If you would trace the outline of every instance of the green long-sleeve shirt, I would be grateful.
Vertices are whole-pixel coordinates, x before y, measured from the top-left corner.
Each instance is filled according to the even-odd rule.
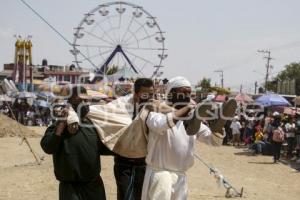
[[[54,172],[57,180],[62,181],[76,181],[85,182],[90,181],[99,176],[101,169],[100,154],[109,155],[114,154],[111,152],[102,144],[96,131],[92,126],[87,127],[83,126],[79,126],[77,133],[72,135],[65,129],[62,135],[58,137],[55,133],[56,129],[56,124],[51,125],[53,126],[48,127],[46,131],[44,136],[41,141],[41,146],[44,151],[48,154],[53,154]],[[86,124],[92,125],[90,121],[86,120],[85,123]]]

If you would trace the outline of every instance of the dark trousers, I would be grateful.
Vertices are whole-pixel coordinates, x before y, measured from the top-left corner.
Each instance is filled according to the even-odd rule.
[[[59,200],[106,200],[105,191],[104,187],[103,182],[100,176],[97,179],[90,182],[60,182],[59,187]]]
[[[225,128],[226,135],[225,136],[222,143],[223,145],[227,145],[229,141],[231,141],[233,137],[232,133],[232,129],[230,128],[230,124],[232,124],[227,121],[224,128]]]
[[[274,140],[272,146],[273,144],[273,153],[274,161],[278,161],[280,157],[280,153],[282,144],[282,142],[274,142]]]
[[[287,155],[290,156],[292,156],[292,153],[295,147],[295,138],[293,137],[289,137],[287,138],[288,148]]]
[[[120,200],[141,200],[143,182],[146,168],[145,158],[140,158],[136,159],[126,158],[118,156],[115,156],[114,174],[115,176],[117,187],[117,199]]]

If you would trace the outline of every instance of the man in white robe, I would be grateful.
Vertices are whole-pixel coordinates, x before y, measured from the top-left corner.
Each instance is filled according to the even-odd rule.
[[[137,200],[141,199],[142,188],[145,170],[146,166],[145,159],[147,152],[147,129],[144,125],[149,113],[148,109],[153,109],[157,111],[166,109],[165,112],[160,113],[156,112],[151,112],[151,120],[155,115],[155,121],[151,121],[156,125],[157,129],[163,130],[167,128],[171,128],[178,120],[174,119],[174,117],[183,117],[187,115],[194,106],[187,104],[180,109],[175,110],[171,113],[172,108],[155,101],[147,102],[152,98],[154,91],[152,79],[143,78],[136,80],[134,86],[134,94],[121,97],[105,105],[97,105],[89,106],[90,110],[87,115],[87,117],[93,124],[98,132],[101,141],[111,150],[115,153],[114,159],[115,163],[114,168],[114,173],[117,185],[117,200]],[[70,110],[67,120],[69,127],[77,127],[80,122],[76,112]]]
[[[142,195],[142,200],[183,200],[187,199],[188,192],[186,172],[194,163],[194,148],[196,140],[204,141],[209,144],[216,144],[216,137],[207,126],[201,123],[199,130],[196,134],[192,135],[186,132],[184,121],[180,120],[174,123],[163,118],[161,113],[150,112],[147,119],[146,123],[149,130],[148,139],[148,153],[146,157],[146,162],[147,166],[144,181]],[[167,89],[168,101],[173,104],[175,108],[179,108],[190,102],[191,85],[188,80],[182,77],[175,77],[168,82]],[[222,138],[220,138],[219,145],[222,141]]]

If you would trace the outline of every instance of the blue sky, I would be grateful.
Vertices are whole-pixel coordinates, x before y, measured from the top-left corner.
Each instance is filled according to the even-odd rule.
[[[166,0],[132,0],[131,2],[142,6],[154,16],[156,16],[160,26],[166,33],[166,43],[169,55],[164,64],[164,72],[166,77],[181,75],[187,77],[194,83],[204,77],[212,78],[213,83],[220,83],[219,75],[213,71],[220,69],[224,69],[225,86],[238,89],[242,83],[245,91],[254,90],[254,81],[263,82],[265,70],[265,60],[261,59],[264,55],[257,53],[257,49],[270,49],[275,60],[272,61],[273,68],[271,73],[274,75],[281,70],[285,64],[300,61],[300,25],[299,0],[188,0],[184,1]],[[18,0],[1,0],[0,15],[0,66],[13,61],[15,39],[13,34],[28,35],[33,35],[33,58],[34,64],[41,64],[42,58],[47,58],[50,64],[70,64],[74,58],[69,52],[70,47],[55,33]],[[70,40],[73,40],[73,28],[77,26],[84,14],[100,4],[109,1],[87,0],[26,0],[44,17]]]

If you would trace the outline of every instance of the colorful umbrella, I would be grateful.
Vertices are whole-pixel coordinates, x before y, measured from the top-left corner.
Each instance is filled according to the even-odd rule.
[[[266,94],[262,96],[261,96],[254,101],[261,104],[264,106],[290,106],[291,104],[283,97],[277,94],[268,93],[270,94]]]
[[[245,104],[246,103],[250,103],[254,101],[251,97],[246,94],[242,93],[239,93],[235,98],[235,99],[237,102]]]
[[[12,100],[13,99],[8,96],[4,94],[2,95],[0,95],[0,101],[11,102]]]
[[[38,100],[34,102],[34,104],[35,106],[47,108],[48,106],[50,109],[50,103],[46,102],[48,101],[40,100]]]
[[[213,101],[220,102],[225,102],[226,98],[226,95],[217,95],[214,99]]]
[[[37,93],[37,96],[44,99],[49,100],[53,99],[54,97],[55,99],[55,95],[51,92],[42,91],[42,92]]]
[[[28,98],[36,98],[36,97],[35,93],[27,92],[21,92],[17,94],[17,98],[23,99]]]
[[[105,94],[101,93],[97,91],[89,90],[87,90],[87,91],[88,96],[91,96],[92,98],[101,99],[105,99],[109,97]]]

